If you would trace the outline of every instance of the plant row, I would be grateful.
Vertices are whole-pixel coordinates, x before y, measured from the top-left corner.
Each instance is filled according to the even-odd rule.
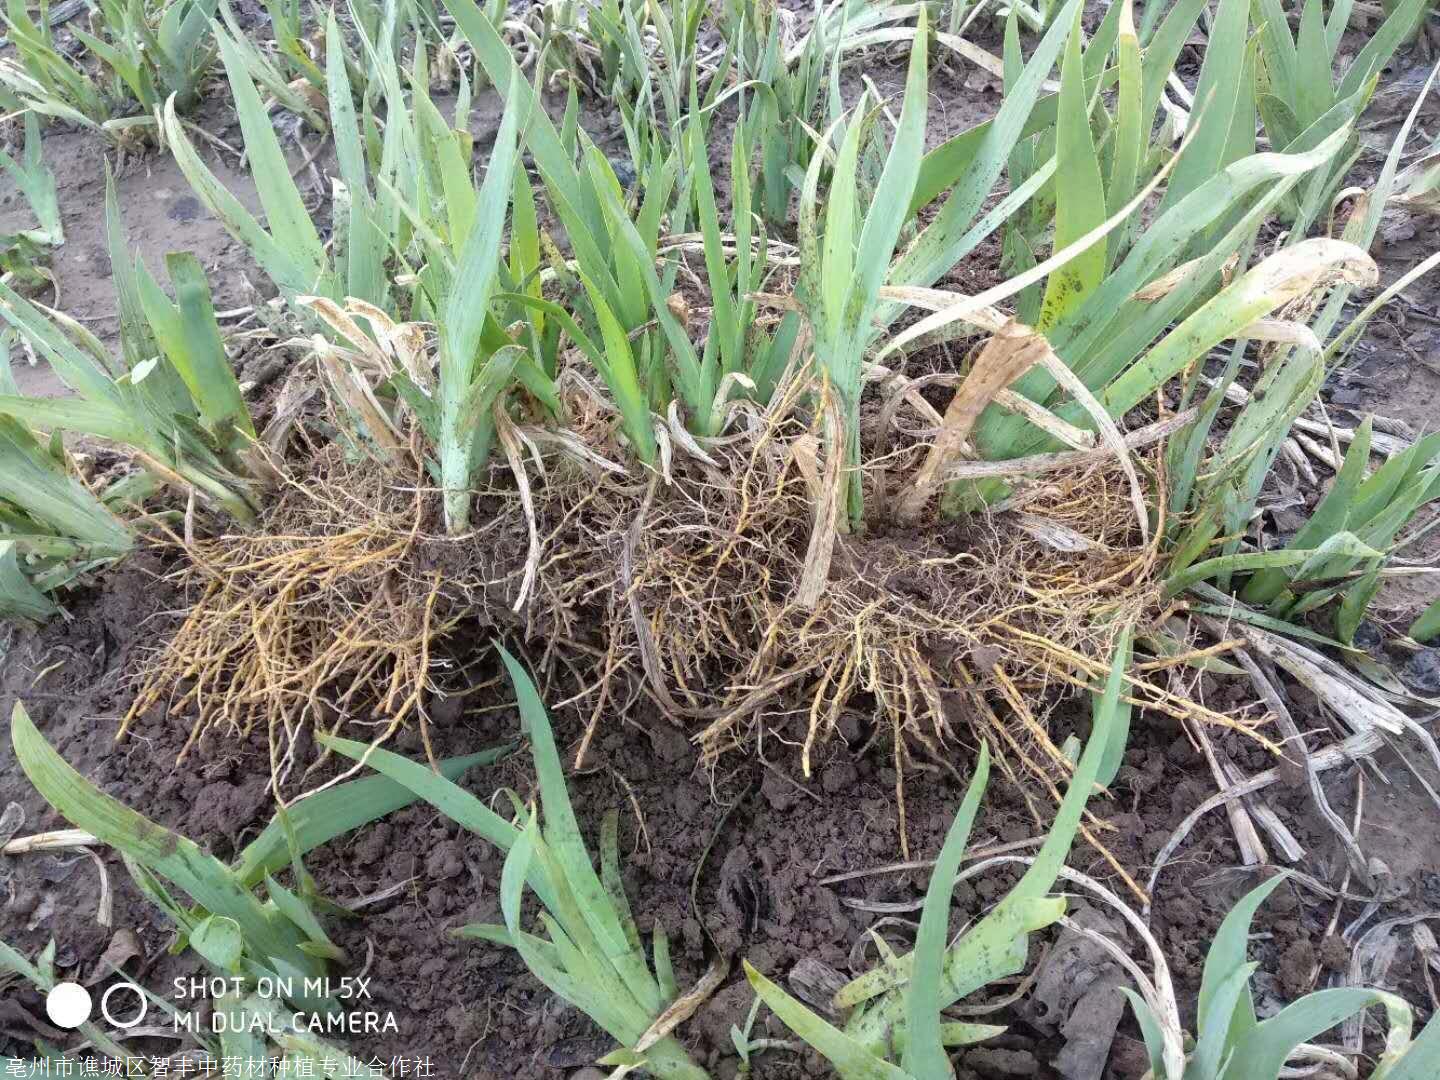
[[[512,947],[544,986],[580,1010],[619,1044],[599,1061],[616,1077],[637,1071],[675,1080],[703,1080],[709,1075],[683,1047],[683,1024],[725,979],[731,958],[718,956],[695,986],[681,994],[665,928],[657,922],[649,948],[641,939],[622,883],[614,812],[601,823],[599,870],[585,846],[547,714],[524,669],[503,650],[539,783],[535,798],[503,791],[508,817],[455,782],[469,769],[493,763],[513,748],[501,747],[431,766],[349,740],[322,735],[329,748],[369,765],[377,774],[331,788],[280,811],[231,866],[105,795],[59,758],[18,704],[11,722],[17,761],[42,795],[73,824],[119,850],[137,887],[176,927],[175,953],[191,950],[228,988],[214,1004],[227,1019],[200,1046],[217,1061],[283,1063],[287,1075],[357,1066],[346,1050],[312,1037],[308,1018],[342,1010],[342,1003],[307,991],[348,958],[329,938],[319,914],[333,909],[303,867],[306,853],[419,798],[506,855],[499,887],[504,924],[454,927],[455,936]],[[1440,1018],[1415,1035],[1411,1006],[1391,992],[1351,986],[1313,992],[1261,1021],[1249,985],[1258,965],[1246,958],[1250,921],[1267,896],[1286,881],[1278,874],[1243,898],[1218,928],[1204,965],[1193,1036],[1185,1034],[1165,959],[1141,919],[1103,885],[1064,866],[1090,792],[1117,737],[1124,668],[1117,656],[1105,690],[1094,698],[1094,723],[1051,831],[1033,859],[995,859],[960,871],[989,774],[989,751],[982,747],[971,783],[934,865],[911,953],[884,955],[880,964],[839,989],[830,1004],[838,1024],[807,1007],[746,961],[743,969],[758,998],[745,1026],[730,1032],[745,1072],[776,1040],[756,1038],[754,1026],[761,1003],[847,1080],[941,1080],[953,1074],[948,1051],[1003,1034],[1003,1027],[949,1020],[945,1009],[1025,967],[1030,936],[1067,921],[1067,899],[1051,894],[1059,880],[1118,911],[1150,945],[1150,974],[1126,960],[1136,987],[1127,993],[1147,1046],[1153,1080],[1275,1080],[1292,1061],[1336,1058],[1308,1041],[1378,1005],[1389,1025],[1371,1080],[1426,1080],[1440,1070]],[[1012,890],[955,938],[949,931],[952,888],[960,879],[1006,861],[1029,864]],[[46,992],[56,984],[53,945],[33,962],[0,942],[0,965]],[[80,1030],[104,1055],[126,1061],[126,1050],[93,1024]],[[528,891],[539,903],[537,931],[527,930],[521,903]]]

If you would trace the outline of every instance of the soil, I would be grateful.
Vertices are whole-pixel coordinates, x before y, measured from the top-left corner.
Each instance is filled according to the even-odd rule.
[[[43,302],[64,309],[107,343],[116,339],[118,319],[106,239],[104,140],[87,131],[58,131],[44,138],[45,159],[56,177],[66,242],[53,253],[51,265],[59,296],[42,295]],[[208,273],[217,311],[248,304],[246,280],[260,280],[244,250],[200,204],[171,156],[152,154],[117,173],[116,192],[124,223],[135,249],[163,279],[163,255],[182,246],[194,252]],[[45,364],[15,364],[15,374],[22,393],[51,397],[66,391]],[[253,214],[260,207],[248,174],[233,171],[222,162],[212,162],[218,176]],[[21,199],[0,214],[0,229],[19,225],[28,211]]]
[[[579,820],[591,826],[618,810],[625,881],[642,933],[666,927],[682,987],[704,971],[706,929],[723,949],[798,987],[817,962],[847,978],[872,964],[864,934],[879,919],[851,903],[915,901],[923,895],[926,872],[881,873],[827,886],[827,877],[886,866],[899,860],[893,770],[882,751],[857,755],[837,740],[806,781],[787,753],[712,776],[699,770],[695,750],[683,734],[644,710],[601,731],[584,771],[569,781]],[[348,959],[336,972],[372,977],[373,1009],[394,1012],[398,1033],[355,1038],[354,1049],[379,1059],[429,1057],[439,1076],[540,1078],[581,1067],[611,1047],[586,1018],[541,987],[510,950],[450,938],[457,925],[497,921],[501,855],[429,808],[414,805],[313,853],[306,863],[329,898],[362,914],[329,923]],[[0,709],[19,699],[64,758],[111,795],[230,859],[271,817],[263,737],[242,741],[207,737],[181,770],[171,765],[188,732],[179,721],[144,717],[123,743],[113,741],[116,720],[128,701],[125,672],[166,627],[177,599],[158,582],[159,559],[140,554],[75,599],[71,618],[10,640],[0,681]],[[111,929],[97,923],[98,877],[94,863],[72,853],[7,860],[4,940],[31,956],[53,938],[60,974],[105,986],[101,958],[120,936],[133,933],[140,949],[125,974],[154,988],[201,971],[192,961],[165,954],[173,934],[165,916],[139,896],[117,856],[101,852],[115,904]],[[1104,839],[1124,867],[1141,874],[1181,819],[1215,790],[1189,740],[1170,723],[1152,718],[1136,730],[1111,799],[1095,799],[1090,808],[1112,828]],[[1194,1002],[1207,944],[1223,915],[1261,876],[1238,868],[1239,853],[1222,813],[1202,820],[1159,879],[1150,923],[1172,966],[1182,1003]],[[1379,760],[1388,783],[1367,782],[1364,847],[1388,866],[1387,902],[1377,919],[1440,908],[1440,854],[1431,831],[1405,827],[1437,810],[1398,761]],[[1255,920],[1256,995],[1262,1012],[1274,1010],[1349,962],[1350,951],[1329,929],[1332,901],[1287,883]],[[1051,1067],[1070,1041],[1061,1029],[1069,1014],[1039,1017],[1022,1003],[986,1020],[1011,1024],[1008,1034],[960,1056],[964,1076],[1059,1076]],[[728,1077],[737,1066],[728,1030],[744,1021],[753,997],[738,973],[681,1030],[696,1057]],[[476,695],[432,731],[442,758],[516,739],[518,720],[509,701]],[[1345,861],[1302,786],[1273,789],[1270,801],[1307,852],[1302,869],[1325,882],[1338,881]],[[907,784],[908,830],[913,854],[922,860],[937,853],[961,793],[953,781],[919,777]],[[996,780],[972,838],[975,848],[1021,843],[1040,834],[1015,789]],[[0,777],[0,803],[23,807],[26,833],[64,827],[10,760]],[[527,796],[536,785],[527,756],[518,754],[465,778],[464,786],[486,800],[505,786]],[[955,889],[956,925],[980,916],[1016,879],[1004,867]],[[814,1058],[778,1051],[765,1057],[760,1076],[827,1076]],[[1386,980],[1423,1004],[1425,985],[1407,942]],[[1070,864],[1124,894],[1124,883],[1092,849],[1077,847]],[[1349,818],[1359,769],[1337,771],[1326,787],[1338,813]],[[1252,772],[1268,767],[1265,751],[1238,739],[1219,741],[1218,749]],[[1123,1040],[1137,1037],[1127,1020],[1105,1076],[1139,1077]],[[572,750],[581,725],[559,712],[556,735]],[[1054,723],[1056,741],[1087,730],[1060,710]],[[44,1008],[30,991],[8,991],[34,1017]],[[884,919],[884,935],[899,948],[911,932]],[[694,903],[690,882],[713,836]],[[422,753],[417,734],[402,735],[400,752]],[[957,745],[954,759],[964,772],[973,748]],[[1346,906],[1341,931],[1363,905]]]
[[[578,818],[593,830],[607,810],[619,811],[625,882],[642,933],[665,926],[683,989],[704,972],[706,931],[737,961],[725,984],[678,1033],[719,1079],[739,1068],[729,1029],[744,1024],[753,998],[737,966],[740,957],[796,990],[831,968],[845,979],[874,963],[865,932],[877,925],[898,948],[913,931],[853,904],[918,900],[927,872],[877,873],[826,886],[828,876],[883,867],[899,859],[895,774],[884,748],[860,753],[836,740],[806,779],[787,746],[714,775],[700,770],[693,744],[644,705],[602,727],[584,772],[570,778]],[[432,810],[413,805],[311,854],[306,863],[329,898],[360,913],[328,924],[347,957],[335,973],[372,976],[373,1008],[394,1013],[399,1033],[356,1037],[350,1049],[367,1060],[428,1059],[434,1076],[481,1080],[576,1075],[612,1046],[585,1017],[540,986],[512,951],[450,936],[462,924],[499,921],[500,855]],[[124,742],[113,740],[139,656],[165,637],[184,601],[162,581],[163,557],[148,550],[67,595],[68,616],[35,631],[0,627],[0,712],[22,700],[46,737],[75,768],[124,803],[229,859],[270,820],[265,741],[206,737],[180,769],[172,764],[190,729],[186,718],[142,717]],[[1348,765],[1323,776],[1333,809],[1349,821],[1363,787],[1363,849],[1381,864],[1375,905],[1353,881],[1343,904],[1295,879],[1280,887],[1255,920],[1256,1002],[1264,1014],[1344,972],[1356,938],[1383,921],[1440,910],[1440,809],[1403,761],[1382,754],[1372,766]],[[53,938],[59,974],[99,987],[110,978],[100,960],[133,938],[138,948],[124,972],[154,989],[200,970],[188,956],[170,956],[171,924],[138,893],[116,854],[99,851],[114,908],[108,927],[97,919],[102,890],[96,863],[72,852],[0,860],[0,938],[31,957]],[[956,1056],[960,1077],[1139,1077],[1147,1067],[1133,1020],[1124,1016],[1102,1072],[1075,1071],[1080,1027],[1116,1021],[1103,957],[1092,957],[1038,983],[1035,995],[983,1019],[1011,1025],[1007,1034]],[[1139,717],[1112,796],[1091,802],[1117,861],[1142,882],[1166,838],[1216,787],[1204,759],[1171,720]],[[1376,319],[1326,394],[1338,418],[1373,408],[1423,430],[1434,425],[1440,391],[1440,292],[1432,274]],[[1206,950],[1223,915],[1266,871],[1245,869],[1223,811],[1204,816],[1159,877],[1149,922],[1171,965],[1183,1008],[1192,1008]],[[155,269],[171,248],[194,250],[206,266],[219,310],[252,304],[258,275],[238,244],[202,209],[169,156],[151,155],[120,170],[117,191],[134,248]],[[58,178],[67,242],[53,257],[60,306],[106,340],[116,331],[104,229],[103,143],[91,134],[56,130],[45,137],[46,159]],[[1302,776],[1268,788],[1263,797],[1306,852],[1298,868],[1333,888],[1345,877],[1346,856],[1317,812]],[[445,757],[516,739],[519,725],[509,698],[481,693],[436,712],[435,751]],[[963,791],[951,777],[917,775],[907,778],[907,838],[916,859],[935,856]],[[990,115],[1000,100],[995,79],[961,68],[936,75],[932,139],[944,138]],[[1015,844],[1039,835],[1021,792],[996,778],[972,838],[974,847]],[[1433,248],[1432,224],[1392,215],[1376,254],[1388,282]],[[25,814],[21,835],[65,826],[20,773],[7,742],[0,752],[0,808],[15,802]],[[28,1054],[31,1018],[45,1015],[37,994],[11,986],[0,989],[0,1053]],[[1398,928],[1394,963],[1377,978],[1415,1002],[1420,1023],[1433,1007],[1408,926]],[[536,781],[523,752],[464,778],[464,786],[487,801],[504,787],[528,796]],[[1000,897],[1017,873],[1004,868],[956,888],[953,920],[963,925]],[[1387,588],[1375,611],[1381,630],[1400,631],[1436,591],[1412,582]],[[779,1079],[830,1074],[818,1057],[780,1049],[757,1058],[754,1075]],[[1250,775],[1273,764],[1262,749],[1234,735],[1216,740],[1216,751]],[[951,283],[972,292],[993,280],[996,250],[984,246]],[[1078,846],[1070,863],[1124,895],[1124,882],[1093,849]],[[252,211],[258,206],[252,182],[207,151],[213,169]],[[16,365],[24,393],[63,391],[43,366]],[[497,114],[493,95],[479,95],[473,115],[480,147]],[[1087,721],[1057,709],[1053,739],[1086,735]],[[1426,62],[1414,49],[1402,52],[1389,78],[1401,84]],[[1238,708],[1237,687],[1221,681],[1206,686],[1213,707]],[[579,738],[580,719],[561,709],[555,717],[562,746]],[[233,117],[200,119],[218,137],[238,143]],[[454,658],[474,665],[477,683],[494,675],[492,658],[479,653]],[[869,74],[885,92],[898,88],[901,72],[883,64]],[[1050,938],[1032,943],[1032,961],[1065,951]],[[613,139],[613,117],[595,113],[586,126]],[[756,1035],[788,1036],[763,1009]],[[1328,727],[1315,709],[1296,716],[1304,731]],[[954,765],[967,775],[974,747],[954,746]],[[419,735],[407,732],[396,749],[419,755]],[[1377,167],[1373,154],[1357,166],[1361,182]],[[17,209],[0,206],[0,228],[14,224]],[[841,730],[857,748],[864,732]]]

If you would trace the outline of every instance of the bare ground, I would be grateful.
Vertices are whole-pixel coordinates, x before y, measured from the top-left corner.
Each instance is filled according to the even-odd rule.
[[[818,961],[846,975],[871,959],[857,949],[877,917],[846,902],[915,900],[923,891],[924,872],[869,875],[834,885],[819,883],[831,875],[883,866],[898,859],[893,771],[883,751],[858,754],[835,742],[809,782],[795,774],[792,754],[704,773],[686,736],[642,710],[602,728],[591,765],[571,782],[581,821],[594,825],[609,808],[620,811],[627,882],[643,930],[660,921],[671,931],[682,986],[704,969],[701,923],[762,970],[783,978],[801,961]],[[396,1012],[400,1034],[356,1041],[365,1057],[429,1057],[437,1077],[557,1077],[586,1065],[609,1047],[585,1018],[538,986],[511,952],[447,938],[454,926],[497,918],[500,861],[495,852],[424,807],[411,807],[315,853],[308,863],[332,899],[361,907],[361,917],[334,923],[335,936],[351,956],[341,972],[369,971],[381,1006]],[[139,653],[162,639],[181,600],[158,581],[161,557],[146,552],[70,597],[71,620],[0,638],[0,714],[21,699],[62,755],[111,794],[228,857],[270,818],[265,746],[210,737],[180,770],[171,766],[190,729],[185,719],[143,718],[125,742],[112,741]],[[1335,900],[1299,884],[1284,885],[1257,919],[1258,1001],[1268,1010],[1324,982],[1349,961],[1353,940],[1381,921],[1440,909],[1440,809],[1399,761],[1382,756],[1374,771],[1352,766],[1325,775],[1334,808],[1349,820],[1363,783],[1362,847],[1388,869],[1380,904]],[[112,927],[96,923],[100,876],[84,857],[35,855],[0,862],[0,937],[30,955],[54,937],[61,972],[88,981],[116,937],[133,932],[143,953],[125,969],[154,987],[187,972],[188,959],[168,957],[169,924],[137,895],[117,857],[102,854],[115,902]],[[1440,392],[1440,297],[1432,281],[1419,283],[1373,325],[1327,396],[1336,410],[1374,410],[1432,428]],[[1049,969],[1029,1001],[998,1014],[1012,1032],[959,1058],[962,1077],[1057,1076],[1075,1064],[1083,1030],[1117,1022],[1106,964],[1091,957]],[[1106,837],[1123,866],[1141,877],[1181,819],[1216,790],[1205,762],[1173,723],[1149,716],[1137,725],[1114,798],[1092,806],[1115,830]],[[1243,868],[1223,810],[1205,816],[1160,876],[1151,918],[1183,993],[1197,986],[1205,949],[1221,917],[1258,876]],[[194,249],[209,272],[220,310],[252,303],[246,280],[259,280],[241,250],[201,208],[169,157],[151,156],[120,173],[119,194],[131,240],[154,268],[171,248]],[[87,134],[56,132],[46,138],[46,157],[57,176],[68,241],[54,257],[62,307],[104,338],[114,333],[114,303],[104,239],[102,144]],[[1267,799],[1307,852],[1300,868],[1334,887],[1346,863],[1302,783],[1270,788]],[[736,1070],[728,1026],[743,1022],[752,997],[734,975],[681,1032],[720,1078]],[[436,720],[436,752],[463,753],[512,738],[518,725],[506,699],[479,695]],[[920,777],[908,791],[910,840],[917,858],[935,854],[960,794],[953,781]],[[940,75],[935,79],[937,138],[983,119],[999,101],[993,79]],[[997,780],[975,834],[976,846],[1018,843],[1038,834],[1018,792]],[[1378,255],[1387,280],[1433,248],[1433,223],[1389,220]],[[61,827],[16,767],[7,742],[0,752],[0,807],[15,801],[25,810],[24,833]],[[1399,928],[1396,960],[1382,981],[1402,989],[1426,1017],[1432,1002],[1407,928]],[[0,1050],[23,1054],[28,1020],[44,1010],[29,992],[8,991],[0,1000]],[[534,784],[526,757],[469,775],[465,785],[485,799],[505,785],[526,794]],[[1435,592],[1413,583],[1387,590],[1377,612],[1381,624],[1398,630]],[[1133,1024],[1124,1018],[1104,1076],[1138,1077],[1144,1069]],[[974,916],[1010,883],[1003,873],[956,890],[957,918]],[[757,1076],[826,1076],[819,1059],[782,1052],[760,1059]],[[1272,766],[1261,749],[1235,737],[1216,746],[1248,774]],[[688,894],[700,854],[734,802],[703,872],[696,907]],[[1112,869],[1081,847],[1072,863],[1119,888]],[[24,391],[56,391],[46,369],[17,366]],[[252,209],[256,201],[247,177],[224,168],[219,173]],[[858,713],[840,731],[857,748],[869,735]],[[1235,708],[1234,687],[1216,684],[1209,704]],[[563,712],[557,717],[562,741],[579,738],[579,722]],[[225,116],[205,121],[218,136],[239,141]],[[1420,58],[1403,54],[1394,77],[1403,82]],[[1074,722],[1063,710],[1056,716],[1058,742]],[[956,746],[956,765],[966,773],[972,748]],[[871,74],[888,89],[896,74],[883,66]],[[1325,724],[1313,714],[1296,717],[1304,730]],[[410,732],[399,748],[418,754],[418,736]],[[494,109],[475,111],[482,129]]]

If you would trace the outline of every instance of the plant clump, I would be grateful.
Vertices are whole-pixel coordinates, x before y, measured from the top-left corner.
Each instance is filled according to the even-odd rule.
[[[907,768],[949,768],[954,741],[986,733],[1044,784],[1071,768],[1044,721],[1062,692],[1099,685],[1121,635],[1134,626],[1160,638],[1177,606],[1165,599],[1156,535],[1139,530],[1127,478],[1111,459],[1023,486],[1008,505],[924,529],[880,517],[869,531],[837,539],[817,603],[801,598],[813,557],[812,513],[820,486],[821,418],[803,406],[815,382],[802,370],[777,392],[779,406],[745,410],[735,433],[671,458],[667,474],[639,478],[610,470],[616,417],[580,391],[565,395],[574,426],[566,454],[547,455],[542,474],[517,484],[508,465],[474,496],[484,524],[457,536],[444,527],[443,500],[412,457],[410,469],[354,463],[333,444],[299,453],[255,528],[186,542],[171,577],[188,597],[184,621],[144,666],[126,724],[153,707],[196,717],[183,757],[202,733],[268,731],[279,780],[312,768],[307,730],[358,735],[382,746],[406,725],[418,725],[427,745],[431,713],[467,689],[454,661],[468,642],[500,635],[540,651],[552,701],[563,698],[585,729],[575,756],[582,763],[600,724],[645,698],[698,744],[705,764],[779,740],[794,747],[803,770],[850,715],[895,757],[900,805]],[[1176,641],[1175,657],[1131,674],[1126,697],[1166,714],[1259,734],[1257,715],[1228,716],[1209,710],[1165,679],[1195,651]],[[884,474],[868,469],[862,482],[874,513],[883,505]],[[1162,453],[1135,458],[1149,476],[1162,476]],[[542,430],[516,425],[516,440],[540,439]],[[926,445],[907,436],[903,454],[921,455]]]

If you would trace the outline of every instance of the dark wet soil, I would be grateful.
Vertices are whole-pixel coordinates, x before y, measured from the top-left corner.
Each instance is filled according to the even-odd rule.
[[[918,900],[926,872],[879,873],[825,886],[825,877],[886,866],[900,859],[893,765],[883,749],[857,754],[836,740],[807,780],[788,747],[773,745],[768,761],[730,762],[715,776],[700,771],[687,735],[644,711],[603,725],[585,771],[570,780],[578,816],[593,831],[606,810],[619,811],[625,880],[642,932],[667,927],[682,989],[705,969],[704,933],[778,980],[817,962],[847,977],[871,964],[864,934],[882,918],[853,904]],[[351,1049],[365,1058],[429,1060],[435,1077],[527,1079],[573,1074],[611,1047],[586,1018],[547,992],[506,949],[451,939],[455,926],[498,919],[499,855],[433,811],[417,805],[314,852],[307,864],[329,897],[362,913],[329,925],[349,957],[336,974],[367,973],[378,1008],[394,1012],[399,1034],[356,1038]],[[160,581],[161,559],[146,552],[67,598],[70,616],[33,633],[0,628],[0,712],[20,699],[61,755],[110,794],[229,858],[270,819],[264,738],[206,738],[181,767],[172,764],[188,733],[186,718],[143,717],[125,742],[113,741],[138,653],[159,643],[184,600]],[[1256,1001],[1265,1012],[1335,978],[1349,964],[1353,940],[1380,921],[1440,909],[1440,809],[1398,758],[1382,756],[1373,768],[1351,765],[1324,775],[1333,807],[1348,821],[1364,785],[1362,846],[1388,870],[1378,908],[1287,882],[1255,920]],[[198,970],[188,957],[169,957],[170,924],[136,892],[117,855],[100,852],[114,904],[110,927],[97,923],[101,878],[93,861],[71,852],[0,860],[0,937],[30,956],[54,939],[60,974],[104,986],[103,954],[133,933],[140,955],[126,962],[127,975],[155,988]],[[1091,803],[1117,861],[1140,881],[1178,823],[1217,789],[1205,760],[1172,721],[1140,718],[1112,797]],[[1424,429],[1434,426],[1440,395],[1440,302],[1433,277],[1414,286],[1374,324],[1326,395],[1339,415],[1374,408]],[[1223,810],[1204,817],[1160,876],[1149,921],[1171,964],[1183,1008],[1192,1008],[1206,949],[1224,913],[1262,874],[1244,868]],[[1047,990],[985,1019],[1012,1025],[1006,1035],[957,1057],[961,1077],[1055,1077],[1074,1068],[1079,1028],[1105,1021],[1113,997],[1101,958],[1074,968],[1071,991]],[[118,189],[131,239],[154,267],[172,247],[194,249],[208,268],[219,309],[250,303],[245,255],[197,204],[171,158],[155,155],[123,170]],[[68,241],[54,257],[61,305],[104,338],[113,331],[114,304],[103,242],[103,145],[83,132],[47,135],[46,155],[58,178]],[[1298,868],[1334,888],[1345,874],[1345,859],[1300,782],[1281,782],[1264,795],[1306,853]],[[680,1031],[686,1045],[721,1078],[738,1068],[729,1027],[743,1023],[753,998],[738,971]],[[437,715],[436,751],[444,757],[515,739],[519,723],[506,698],[478,695]],[[908,841],[916,859],[934,856],[963,791],[951,778],[914,774],[907,781]],[[935,140],[973,125],[999,105],[998,85],[972,70],[936,74]],[[973,836],[976,847],[1019,843],[1040,834],[1019,793],[997,778]],[[1376,253],[1387,281],[1433,250],[1433,224],[1393,215]],[[21,776],[7,741],[0,748],[0,809],[13,801],[25,811],[23,834],[65,826]],[[26,1015],[43,1017],[43,1005],[26,989],[0,987],[0,1053],[28,1054]],[[1407,925],[1383,983],[1403,991],[1425,1019],[1432,1005]],[[527,755],[467,775],[464,786],[486,800],[506,786],[527,795],[535,784]],[[955,890],[956,926],[998,900],[1015,876],[1004,869]],[[1377,608],[1379,622],[1397,630],[1435,594],[1433,585],[1388,587]],[[1123,1018],[1103,1076],[1138,1079],[1146,1067],[1132,1020]],[[757,1077],[829,1076],[819,1058],[782,1051],[757,1059]],[[1273,765],[1262,749],[1229,736],[1215,747],[1248,775]],[[991,282],[996,251],[982,248],[950,284],[972,292]],[[1070,863],[1126,896],[1124,882],[1095,851],[1078,847]],[[16,366],[25,392],[57,390],[46,369]],[[256,204],[249,178],[211,163],[249,206]],[[1239,708],[1233,684],[1207,686],[1212,707]],[[563,711],[555,717],[562,744],[579,736],[578,718]],[[899,69],[878,65],[871,77],[886,91],[899,86]],[[1056,741],[1086,728],[1057,710]],[[716,838],[693,904],[690,884],[710,839]],[[955,767],[968,776],[973,746],[952,746]],[[1327,729],[1326,717],[1300,711],[1301,730]],[[210,130],[235,142],[234,124],[218,116]],[[891,922],[883,930],[898,947],[912,931]],[[1419,66],[1420,57],[1402,52],[1397,78]],[[763,1034],[787,1034],[762,1011]],[[409,733],[399,748],[418,756],[419,738]],[[476,678],[492,675],[493,661],[481,658]]]
[[[861,943],[882,916],[857,909],[853,902],[915,901],[923,895],[925,871],[874,874],[827,886],[821,879],[899,861],[893,769],[882,751],[858,755],[836,740],[807,781],[786,748],[711,776],[697,770],[695,750],[682,732],[642,712],[604,725],[583,772],[570,778],[579,819],[593,831],[606,811],[618,810],[626,884],[643,933],[660,923],[668,930],[682,987],[706,968],[704,934],[774,977],[789,979],[797,964],[821,964],[847,977],[874,962]],[[429,1057],[440,1077],[548,1077],[581,1067],[609,1048],[604,1034],[534,981],[513,952],[486,944],[454,941],[448,932],[465,923],[499,921],[500,854],[425,806],[413,806],[316,851],[306,861],[328,897],[362,915],[329,923],[349,959],[336,972],[371,976],[375,1009],[394,1012],[399,1033],[357,1037],[351,1047],[368,1059]],[[271,816],[263,738],[207,738],[180,769],[171,765],[188,732],[182,718],[145,717],[123,743],[112,741],[136,650],[152,646],[178,600],[155,577],[160,560],[143,554],[74,599],[71,620],[12,637],[5,652],[0,709],[21,699],[59,753],[106,791],[228,859],[255,834]],[[115,900],[112,928],[96,924],[99,876],[93,863],[72,853],[6,859],[0,922],[6,941],[32,955],[54,938],[62,975],[104,982],[99,960],[120,934],[134,933],[142,953],[125,968],[130,976],[162,989],[194,966],[164,953],[172,936],[164,916],[138,896],[116,855],[101,852]],[[1150,719],[1138,725],[1112,797],[1091,802],[1118,862],[1142,881],[1157,851],[1185,815],[1216,790],[1203,761],[1175,725]],[[1172,966],[1182,1002],[1193,1002],[1208,941],[1226,910],[1261,877],[1244,869],[1222,811],[1203,819],[1159,879],[1150,923]],[[1432,830],[1411,827],[1440,813],[1396,761],[1379,762],[1389,785],[1367,777],[1364,847],[1389,865],[1388,901],[1372,921],[1440,907],[1440,855]],[[1309,990],[1349,962],[1349,946],[1328,930],[1334,901],[1287,883],[1256,919],[1257,1000],[1268,1011]],[[1051,1076],[1073,1038],[1063,1014],[1024,1003],[997,1014],[1010,1032],[958,1059],[971,1076]],[[721,1077],[737,1067],[728,1029],[744,1020],[753,998],[737,972],[682,1030],[686,1044]],[[515,739],[519,722],[506,699],[475,695],[460,709],[439,709],[436,752],[445,757]],[[1334,885],[1344,872],[1344,860],[1301,786],[1270,788],[1269,800],[1306,850],[1303,870]],[[963,792],[952,779],[912,776],[907,787],[908,835],[915,858],[933,857]],[[972,839],[975,848],[1021,843],[1040,834],[1015,790],[997,779]],[[0,805],[16,802],[25,810],[25,833],[63,827],[15,768],[7,745],[0,775]],[[467,775],[464,786],[486,800],[506,786],[528,796],[535,784],[527,755]],[[1016,875],[1003,869],[956,888],[957,927],[997,901]],[[1426,991],[1405,931],[1388,980],[1424,1007]],[[760,1076],[828,1076],[818,1060],[778,1051],[764,1059]],[[1133,1025],[1126,1019],[1105,1076],[1138,1077]],[[1353,766],[1326,776],[1335,809],[1348,818],[1361,769]],[[1124,882],[1093,850],[1081,847],[1070,863],[1125,896]],[[1271,766],[1264,750],[1222,738],[1216,748],[1249,774]],[[562,712],[555,718],[562,747],[580,734],[577,719]],[[4,995],[35,1016],[44,1011],[29,991],[7,990]],[[882,924],[887,940],[902,948],[912,931],[892,921]],[[716,839],[692,905],[691,880],[712,836]],[[1086,735],[1061,709],[1053,733]],[[1337,929],[1344,931],[1365,905],[1344,904]],[[951,760],[966,774],[973,749],[960,743]],[[419,738],[410,732],[398,749],[419,756]],[[1088,986],[1103,963],[1073,975]],[[1090,999],[1060,995],[1067,1011]]]

